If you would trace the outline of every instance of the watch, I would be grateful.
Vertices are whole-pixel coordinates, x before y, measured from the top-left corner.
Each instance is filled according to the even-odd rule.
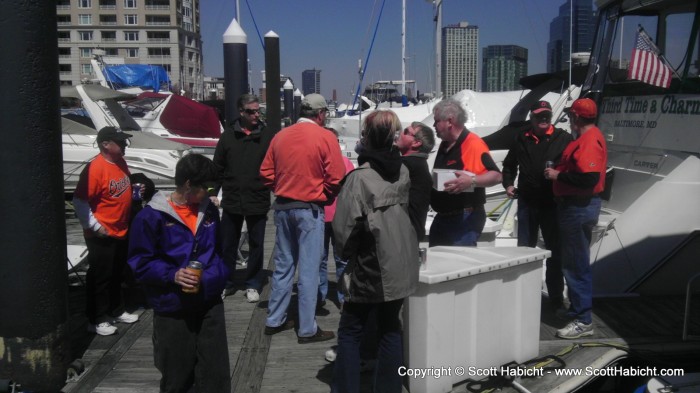
[[[477,186],[476,176],[475,175],[471,175],[472,184],[472,188],[476,188]]]

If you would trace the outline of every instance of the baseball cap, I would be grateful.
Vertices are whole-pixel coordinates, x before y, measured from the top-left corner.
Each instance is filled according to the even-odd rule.
[[[106,141],[123,141],[133,136],[123,132],[111,126],[106,126],[101,129],[98,133],[97,138],[97,142],[100,143]]]
[[[580,117],[585,118],[595,118],[597,115],[597,105],[592,99],[588,98],[581,99],[577,99],[568,110],[568,112],[573,113]]]
[[[327,109],[327,104],[325,98],[319,94],[313,93],[305,96],[302,101],[301,105],[308,108],[312,110],[323,109]]]
[[[530,107],[530,111],[534,114],[538,114],[542,112],[552,112],[552,108],[549,102],[545,101],[539,101],[535,103]]]

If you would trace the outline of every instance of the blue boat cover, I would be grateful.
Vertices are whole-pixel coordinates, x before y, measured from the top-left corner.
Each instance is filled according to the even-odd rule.
[[[146,89],[151,89],[156,92],[163,88],[169,89],[171,82],[165,68],[159,65],[129,64],[113,65],[104,67],[103,71],[105,78],[112,88],[119,89],[130,87],[140,87]]]

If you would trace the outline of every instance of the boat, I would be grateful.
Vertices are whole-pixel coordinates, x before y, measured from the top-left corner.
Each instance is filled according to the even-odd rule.
[[[125,93],[118,92],[96,85],[80,85],[75,87],[67,86],[61,87],[61,96],[65,99],[80,100],[81,108],[65,109],[62,118],[62,140],[63,154],[64,192],[69,194],[73,192],[84,166],[96,156],[99,151],[96,144],[97,130],[107,126],[113,126],[133,134],[124,157],[131,172],[144,174],[154,181],[157,188],[174,189],[175,165],[181,157],[191,152],[191,147],[185,144],[173,142],[148,133],[144,133],[128,114],[115,100],[125,97]]]
[[[118,91],[134,94],[135,98],[122,101],[123,106],[142,130],[173,141],[190,145],[194,152],[204,154],[212,157],[218,140],[224,129],[215,108],[170,92],[170,80],[164,68],[160,66],[137,64],[124,64],[124,59],[113,57],[104,57],[104,51],[94,50],[91,62],[93,71],[96,75],[95,84]]]

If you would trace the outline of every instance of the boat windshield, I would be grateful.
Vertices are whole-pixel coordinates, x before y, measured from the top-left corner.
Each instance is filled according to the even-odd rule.
[[[124,103],[126,111],[133,117],[138,118],[142,118],[146,113],[154,110],[160,105],[164,102],[167,96],[150,97],[141,97],[134,100],[129,101]]]
[[[697,15],[698,2],[686,0],[662,0],[649,2],[633,1],[611,1],[599,11],[599,21],[591,55],[587,77],[582,89],[597,96],[604,90],[606,95],[642,95],[680,93],[700,93],[700,58],[698,52],[698,26],[694,25]],[[656,86],[634,79],[629,75],[630,63],[634,63],[633,53],[637,45],[637,35],[642,29],[658,49],[659,56],[671,69],[671,84],[667,87]]]

